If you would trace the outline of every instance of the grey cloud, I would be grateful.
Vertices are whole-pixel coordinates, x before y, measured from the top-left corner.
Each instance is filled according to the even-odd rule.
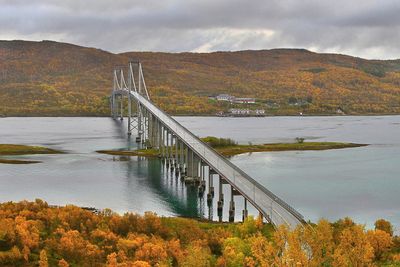
[[[34,1],[14,0],[0,0],[0,39],[52,39],[97,47],[115,52],[135,50],[172,51],[205,51],[255,49],[266,49],[278,47],[300,47],[322,52],[333,52],[346,53],[369,58],[399,58],[400,52],[400,2],[392,0],[356,0],[352,1],[344,0],[331,1],[311,0],[201,0],[143,0],[88,0],[84,1],[68,0],[38,0]]]

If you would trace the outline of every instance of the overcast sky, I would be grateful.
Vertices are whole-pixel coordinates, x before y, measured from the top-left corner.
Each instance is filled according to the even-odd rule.
[[[400,0],[217,0],[49,0],[0,0],[0,39],[7,40],[19,39],[28,40],[54,40],[99,48],[114,52],[137,51],[159,51],[176,52],[187,51],[202,52],[226,50],[263,49],[280,48],[304,48],[318,52],[328,52],[348,54],[361,57],[383,59],[400,58]]]

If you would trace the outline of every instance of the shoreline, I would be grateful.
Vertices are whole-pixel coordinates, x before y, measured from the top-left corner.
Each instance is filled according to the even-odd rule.
[[[400,113],[380,113],[374,114],[376,113],[356,114],[325,114],[305,114],[301,115],[297,114],[271,114],[263,116],[220,116],[213,114],[170,114],[170,116],[175,117],[207,117],[230,118],[255,118],[276,117],[353,117],[355,116],[360,117],[365,116],[363,117],[386,116],[400,116]],[[22,115],[13,115],[9,116],[5,115],[2,117],[0,119],[11,118],[112,118],[111,116],[101,115],[70,115],[62,116],[40,115],[36,116]]]

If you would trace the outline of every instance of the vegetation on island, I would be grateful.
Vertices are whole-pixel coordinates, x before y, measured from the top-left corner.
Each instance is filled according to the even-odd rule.
[[[239,144],[235,141],[229,138],[220,138],[209,136],[200,139],[221,154],[227,157],[244,153],[259,152],[287,151],[306,150],[317,150],[340,149],[367,146],[367,144],[346,143],[338,142],[304,142],[304,139],[300,138],[296,138],[296,142],[290,143],[279,143],[257,144],[251,144],[245,145]],[[106,154],[112,155],[129,156],[159,157],[161,154],[160,150],[152,148],[146,148],[148,149],[126,150],[100,150],[96,152]],[[169,147],[170,153],[175,154],[175,147]]]
[[[0,158],[0,163],[7,164],[30,164],[39,163],[42,161],[26,160],[12,159],[8,159]]]
[[[112,85],[111,73],[115,66],[125,66],[130,59],[134,58],[142,61],[150,96],[157,105],[170,114],[181,115],[196,115],[213,114],[233,108],[265,109],[267,115],[330,114],[336,114],[339,109],[346,114],[400,114],[400,60],[368,60],[344,55],[315,53],[301,49],[279,49],[252,51],[203,53],[174,53],[134,52],[115,54],[97,49],[49,41],[38,42],[16,41],[0,41],[0,116],[110,116],[108,98]],[[231,104],[226,101],[216,101],[208,97],[218,94],[229,94],[238,97],[249,97],[256,98],[256,104]]]
[[[33,202],[22,201],[17,203],[9,202],[0,204],[0,266],[110,266],[222,266],[331,266],[335,267],[350,266],[398,266],[400,262],[400,238],[394,235],[391,223],[382,219],[376,221],[375,229],[369,230],[347,218],[331,223],[325,220],[291,231],[282,225],[275,230],[271,225],[265,224],[258,218],[249,217],[242,223],[221,223],[201,221],[192,219],[160,217],[150,212],[140,215],[129,213],[120,215],[106,209],[97,213],[71,205],[63,207],[52,207],[40,199]]]
[[[95,152],[99,153],[106,154],[117,156],[134,156],[153,157],[158,157],[160,156],[160,152],[158,149],[148,148],[146,149],[126,150],[99,150]]]
[[[222,147],[216,149],[219,153],[225,156],[231,156],[245,153],[260,152],[288,151],[309,150],[325,150],[336,149],[351,148],[365,146],[367,144],[344,143],[338,142],[304,142],[302,143],[274,143],[255,145],[238,145]]]
[[[56,150],[39,146],[18,145],[16,144],[0,144],[0,156],[15,156],[20,155],[43,154],[58,154],[63,153],[63,152]],[[0,163],[9,164],[23,164],[40,163],[40,161],[30,160],[12,159],[0,158]]]
[[[44,147],[38,146],[19,145],[15,144],[0,144],[0,155],[18,155],[39,154],[59,154],[63,152],[56,150]]]

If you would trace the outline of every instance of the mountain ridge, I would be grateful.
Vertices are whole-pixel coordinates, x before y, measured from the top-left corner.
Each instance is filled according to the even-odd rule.
[[[0,41],[0,113],[9,116],[78,116],[82,115],[95,116],[105,116],[109,114],[107,97],[112,87],[112,71],[116,65],[126,65],[130,59],[140,59],[143,65],[146,79],[152,99],[163,109],[172,114],[210,115],[220,111],[227,111],[230,107],[249,108],[263,108],[271,115],[294,115],[300,113],[314,115],[335,114],[338,109],[342,110],[347,114],[400,114],[400,60],[370,60],[346,55],[314,52],[304,49],[292,49],[286,48],[255,50],[227,51],[204,53],[130,52],[114,53],[100,49],[52,41],[44,41],[40,42],[17,40],[15,41]],[[231,105],[209,99],[208,96],[225,93],[241,97],[257,97],[257,105]]]

